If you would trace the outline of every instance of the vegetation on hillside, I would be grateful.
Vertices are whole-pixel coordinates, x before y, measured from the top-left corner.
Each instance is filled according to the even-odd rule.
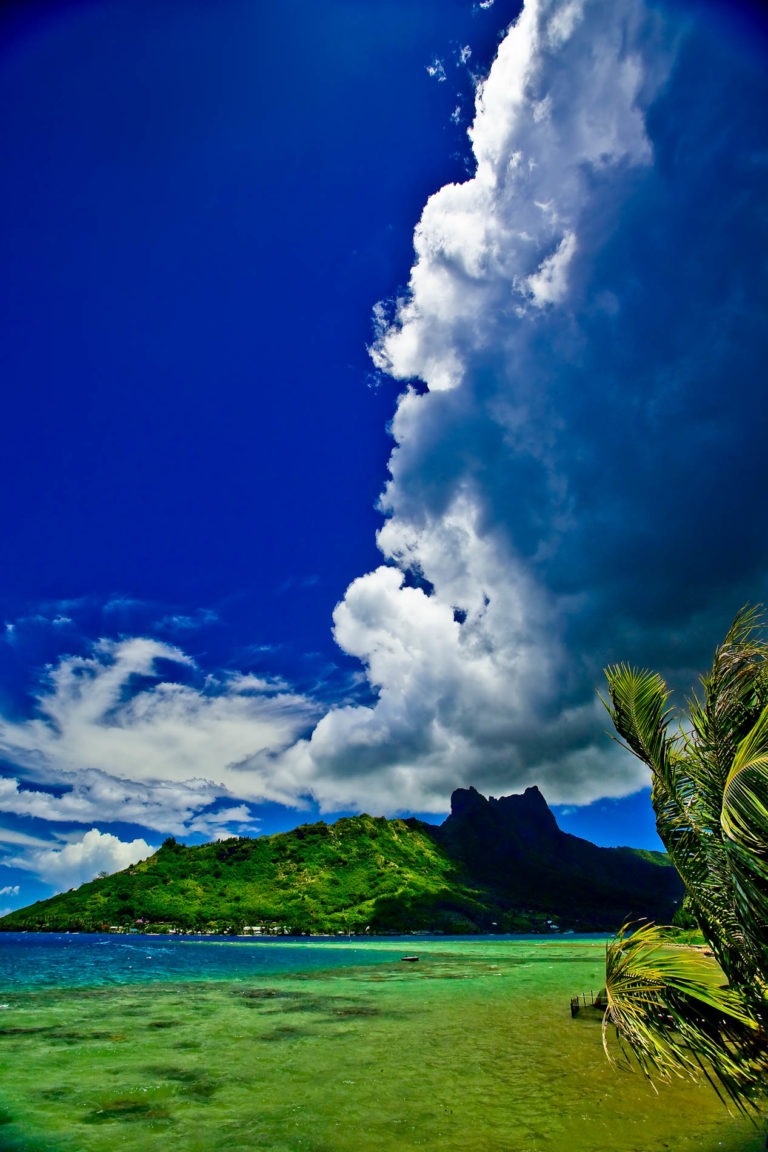
[[[0,930],[97,931],[117,927],[121,929],[235,932],[257,925],[265,932],[305,933],[442,931],[447,932],[534,932],[551,930],[552,923],[584,930],[614,928],[624,912],[674,904],[674,872],[656,856],[650,861],[628,849],[601,849],[560,832],[540,795],[537,808],[552,821],[548,836],[518,847],[507,860],[493,850],[515,843],[515,828],[526,827],[527,801],[522,797],[523,816],[512,802],[503,820],[498,813],[505,805],[475,795],[480,816],[495,813],[501,823],[477,826],[478,813],[466,815],[446,839],[445,831],[454,816],[439,829],[415,820],[391,820],[362,816],[303,826],[287,833],[186,847],[169,838],[155,855],[130,868],[17,911],[0,920]]]
[[[686,887],[685,913],[696,920],[719,968],[702,952],[669,949],[661,929],[651,925],[620,933],[607,952],[608,1021],[616,1025],[646,1070],[665,1077],[682,1073],[713,1076],[731,1099],[742,1106],[763,1089],[768,1071],[768,650],[756,609],[743,609],[716,653],[711,671],[701,679],[701,695],[688,701],[688,722],[670,733],[669,689],[658,674],[621,665],[607,669],[612,720],[625,745],[651,768],[652,798],[659,834]]]
[[[477,895],[458,880],[455,866],[426,833],[399,820],[374,819],[365,815],[342,819],[332,825],[321,823],[303,826],[291,832],[255,838],[234,838],[189,848],[169,838],[155,855],[117,874],[101,878],[11,914],[0,923],[2,929],[97,930],[107,927],[172,927],[187,931],[241,931],[244,925],[297,933],[378,930],[389,927],[390,904],[399,922],[408,923],[409,909],[429,905],[446,924],[459,923],[477,909]]]

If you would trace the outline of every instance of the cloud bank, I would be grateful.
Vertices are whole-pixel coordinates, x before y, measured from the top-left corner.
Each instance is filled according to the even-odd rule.
[[[464,184],[446,186],[429,200],[415,234],[415,260],[407,293],[389,309],[379,306],[373,359],[380,370],[408,383],[391,426],[396,443],[381,507],[387,519],[377,538],[386,564],[352,583],[335,614],[335,637],[342,648],[362,661],[379,698],[373,706],[335,708],[319,722],[311,738],[286,754],[328,807],[353,802],[439,810],[452,787],[469,781],[496,793],[538,783],[551,801],[578,803],[628,794],[647,784],[643,768],[609,743],[596,693],[604,664],[617,658],[662,665],[673,678],[686,679],[744,599],[763,590],[767,545],[743,486],[765,478],[763,395],[765,252],[766,132],[754,113],[765,102],[765,70],[718,41],[718,30],[635,0],[530,0],[502,43],[490,73],[478,91],[471,137],[477,173]]]
[[[640,0],[528,0],[478,91],[470,138],[476,165],[474,177],[431,196],[416,230],[410,284],[401,299],[377,306],[372,357],[378,369],[405,383],[392,424],[391,474],[381,498],[380,567],[354,580],[334,612],[335,640],[366,670],[368,697],[323,709],[281,683],[227,673],[205,679],[182,649],[150,639],[103,641],[87,656],[68,656],[55,665],[37,697],[35,716],[0,723],[0,752],[20,770],[0,791],[0,811],[60,821],[130,820],[164,832],[218,834],[247,824],[251,799],[293,804],[310,794],[324,807],[444,812],[451,789],[470,782],[495,795],[537,783],[551,802],[579,804],[629,794],[647,784],[643,768],[611,744],[596,695],[605,662],[650,663],[686,685],[742,602],[764,596],[768,538],[755,494],[766,490],[766,227],[768,69],[700,13]],[[205,622],[194,616],[165,617],[165,633],[182,634]],[[32,846],[27,857],[52,876],[59,864]],[[79,846],[82,857],[102,851],[103,838]]]

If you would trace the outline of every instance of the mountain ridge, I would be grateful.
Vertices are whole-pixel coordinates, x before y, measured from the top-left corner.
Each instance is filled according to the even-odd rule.
[[[0,920],[0,931],[124,930],[241,931],[246,926],[293,933],[432,931],[457,932],[545,931],[555,922],[563,930],[613,930],[627,920],[644,917],[668,922],[682,896],[682,884],[663,854],[628,848],[603,848],[562,831],[537,787],[496,800],[471,787],[453,791],[450,815],[438,826],[414,818],[394,819],[362,815],[300,826],[291,831],[252,839],[241,837],[187,848],[169,837],[154,855],[124,870],[8,914]]]

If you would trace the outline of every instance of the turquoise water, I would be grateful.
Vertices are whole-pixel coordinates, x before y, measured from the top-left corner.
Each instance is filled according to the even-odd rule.
[[[161,938],[24,936],[0,941],[5,971],[13,970],[15,983],[0,983],[0,1150],[8,1152],[163,1152],[170,1140],[184,1152],[523,1152],[761,1152],[764,1136],[760,1128],[729,1117],[709,1086],[678,1082],[653,1090],[641,1075],[610,1066],[603,1052],[599,1016],[589,1011],[571,1020],[569,996],[601,986],[605,944],[596,939],[423,938],[313,941],[191,942]],[[401,962],[407,952],[420,955],[417,964]]]
[[[393,950],[404,955],[420,949],[474,947],[466,936],[361,938],[327,937],[234,938],[230,936],[146,936],[138,934],[0,933],[0,993],[16,988],[62,985],[71,987],[181,980],[240,979],[259,974],[298,972],[390,962]],[[542,936],[486,936],[474,939],[486,943],[541,942]],[[590,934],[581,936],[569,935],[568,940],[604,941],[604,936]]]
[[[0,993],[20,987],[81,986],[179,980],[242,978],[263,973],[298,972],[323,968],[376,963],[392,958],[389,951],[377,949],[373,941],[339,943],[339,938],[315,940],[308,947],[306,938],[249,939],[233,941],[232,937],[195,937],[123,935],[0,933]],[[404,942],[412,947],[413,937]]]

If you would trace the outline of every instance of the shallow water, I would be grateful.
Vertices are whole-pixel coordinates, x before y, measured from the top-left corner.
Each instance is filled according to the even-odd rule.
[[[674,1083],[655,1094],[638,1074],[621,1073],[605,1063],[597,1020],[569,1015],[570,995],[600,986],[605,949],[596,941],[409,940],[408,950],[419,953],[419,963],[402,964],[403,944],[372,940],[358,946],[390,957],[382,963],[258,975],[236,979],[10,990],[0,1017],[0,1149],[28,1152],[87,1152],[110,1149],[151,1152],[173,1140],[182,1152],[377,1152],[429,1148],[446,1152],[653,1152],[759,1152],[763,1138],[747,1122],[730,1120],[710,1088]],[[345,952],[333,944],[297,944],[296,965],[304,954],[343,961]],[[208,945],[211,955],[234,947]]]

